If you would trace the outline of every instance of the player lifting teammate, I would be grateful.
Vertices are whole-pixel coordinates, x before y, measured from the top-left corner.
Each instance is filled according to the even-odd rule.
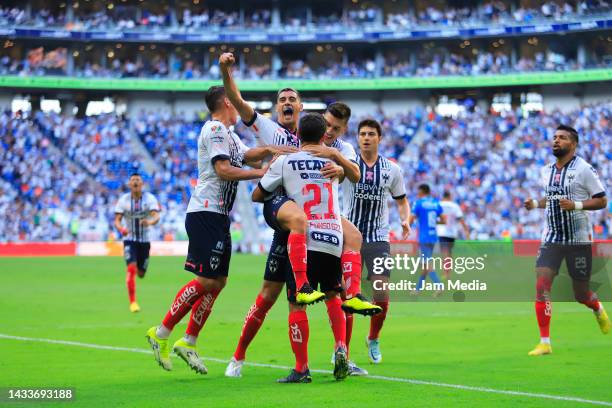
[[[206,104],[213,118],[205,123],[198,139],[198,181],[187,208],[185,225],[189,240],[185,269],[196,276],[180,290],[161,324],[150,328],[146,336],[154,352],[155,359],[163,369],[171,370],[172,366],[169,356],[168,338],[175,325],[191,310],[191,314],[185,336],[174,343],[173,349],[194,371],[205,374],[207,370],[199,356],[195,345],[198,335],[210,314],[216,298],[226,284],[232,248],[230,234],[230,214],[235,198],[239,180],[259,179],[265,173],[265,169],[242,169],[243,164],[258,165],[264,157],[284,152],[280,148],[263,147],[248,149],[229,128],[236,123],[238,114],[226,95],[223,87],[215,86],[209,89],[206,95]]]
[[[144,182],[139,174],[135,173],[130,176],[128,183],[131,192],[121,195],[114,209],[115,214],[114,225],[124,239],[124,257],[127,265],[126,282],[130,304],[129,308],[131,312],[140,312],[140,307],[137,302],[135,293],[136,289],[135,278],[136,274],[140,278],[144,278],[148,265],[150,248],[149,227],[158,223],[160,219],[160,207],[158,201],[151,193],[142,191]],[[127,227],[123,226],[124,217]]]
[[[297,291],[297,303],[310,303],[322,299],[322,294],[317,291],[312,291],[307,281],[306,268],[306,214],[280,191],[268,198],[264,203],[264,215],[267,223],[275,232],[266,264],[263,286],[253,305],[247,314],[237,348],[226,370],[226,375],[236,377],[241,376],[241,370],[248,346],[259,330],[269,310],[276,301],[281,292],[286,279],[287,261],[289,260],[298,288],[304,287],[306,291]],[[255,134],[260,144],[299,147],[299,141],[296,134],[298,119],[303,107],[299,93],[291,88],[282,89],[277,94],[276,109],[278,123],[257,113],[242,97],[231,75],[231,67],[234,63],[233,54],[227,53],[220,56],[220,66],[228,96],[238,111],[243,121]],[[329,161],[321,170],[321,174],[327,178],[342,177],[345,173],[354,178],[355,165],[348,160],[338,159],[338,165]],[[359,313],[367,314],[378,311],[379,307],[366,301],[356,293],[351,303],[344,305]],[[359,252],[359,246],[345,251],[348,256],[343,254],[343,262],[360,262],[359,256],[351,256],[350,252]],[[360,238],[348,241],[360,243]]]
[[[359,229],[363,237],[364,242],[361,249],[361,255],[368,271],[367,279],[372,283],[375,303],[382,308],[382,312],[371,318],[369,335],[366,340],[369,358],[372,363],[380,363],[382,359],[379,344],[379,336],[388,310],[389,300],[389,289],[380,290],[380,285],[388,282],[391,272],[388,268],[379,274],[374,273],[375,258],[385,258],[390,256],[389,225],[389,216],[388,199],[390,195],[397,204],[401,222],[402,232],[402,238],[407,239],[410,232],[409,220],[410,214],[410,209],[406,195],[403,177],[400,167],[388,159],[379,154],[379,144],[382,138],[382,130],[380,124],[372,119],[365,119],[358,124],[358,141],[360,152],[357,163],[360,167],[361,178],[356,184],[351,185],[351,189],[347,197],[348,202],[345,206],[348,210],[348,217]],[[347,330],[347,348],[350,341],[351,334]]]
[[[578,132],[571,127],[560,125],[555,131],[552,142],[552,152],[557,160],[542,169],[540,178],[546,197],[538,200],[529,198],[523,203],[526,209],[546,208],[546,226],[542,235],[542,241],[536,263],[536,295],[535,310],[541,338],[540,343],[527,354],[534,356],[544,355],[552,353],[549,330],[552,311],[550,295],[552,283],[564,259],[572,281],[575,300],[592,309],[602,332],[606,335],[610,331],[612,324],[596,294],[590,290],[590,279],[592,264],[592,228],[586,211],[592,211],[606,208],[607,202],[605,190],[594,168],[582,158],[575,155],[579,140]]]
[[[326,126],[323,118],[320,114],[312,113],[304,116],[299,123],[299,136],[304,150],[278,158],[273,162],[253,193],[253,201],[263,202],[265,197],[281,186],[284,190],[286,195],[302,208],[308,219],[307,256],[307,273],[309,281],[314,288],[319,287],[325,294],[328,314],[335,341],[335,363],[334,374],[336,379],[344,379],[348,374],[348,365],[346,347],[346,322],[339,294],[342,290],[341,254],[342,250],[342,226],[340,215],[337,178],[330,179],[322,178],[319,171],[330,159],[316,157],[307,151],[307,147],[319,145],[325,133]],[[305,305],[296,304],[296,283],[292,279],[293,274],[287,274],[287,297],[290,302],[289,327],[289,335],[291,346],[296,358],[296,366],[287,377],[277,380],[282,383],[297,383],[312,382],[308,366],[308,349],[309,328]]]

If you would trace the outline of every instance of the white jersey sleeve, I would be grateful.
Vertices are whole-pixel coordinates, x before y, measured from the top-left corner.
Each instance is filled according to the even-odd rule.
[[[153,211],[160,212],[161,208],[157,199],[153,194],[149,193],[145,193],[145,209],[150,212]]]
[[[278,188],[282,186],[283,182],[283,167],[286,156],[280,156],[270,166],[265,174],[261,179],[259,183],[261,188],[267,193],[272,193]]]
[[[601,197],[605,196],[605,189],[602,183],[596,170],[591,166],[586,165],[583,169],[580,174],[580,183],[586,191],[591,198],[597,197]]]
[[[124,194],[119,197],[119,198],[115,206],[114,212],[117,214],[123,214],[127,211],[129,210],[129,194]]]
[[[393,199],[400,199],[406,197],[406,192],[403,177],[403,173],[400,167],[396,163],[391,163],[391,183],[389,187],[389,191]]]
[[[273,120],[256,112],[255,115],[250,122],[243,122],[255,135],[258,145],[263,146],[267,145],[284,146],[290,146],[299,147],[299,140],[296,135]]]

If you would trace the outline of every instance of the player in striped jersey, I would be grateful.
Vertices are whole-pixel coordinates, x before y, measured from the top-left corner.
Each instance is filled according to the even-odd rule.
[[[264,215],[268,224],[274,231],[274,236],[267,259],[263,285],[254,303],[247,314],[238,345],[226,371],[226,376],[239,377],[248,346],[259,330],[269,310],[273,305],[282,291],[286,278],[286,272],[289,263],[298,283],[298,288],[305,287],[305,291],[298,291],[298,300],[307,295],[318,300],[324,298],[319,291],[307,292],[311,289],[307,281],[305,257],[301,255],[306,249],[306,216],[302,210],[279,190],[264,202]],[[277,93],[276,110],[278,117],[278,122],[259,114],[243,99],[237,86],[231,75],[231,68],[235,61],[232,53],[225,53],[219,59],[224,85],[228,91],[228,96],[238,111],[243,121],[254,133],[260,145],[292,146],[297,148],[300,144],[296,134],[298,120],[303,107],[299,93],[291,88],[282,89]],[[355,166],[350,160],[338,159],[338,163],[327,162],[321,173],[326,178],[337,178],[355,171]],[[351,302],[362,311],[377,310],[376,306],[357,297]]]
[[[358,139],[360,154],[357,159],[361,174],[359,182],[350,185],[349,193],[346,198],[345,210],[349,219],[360,231],[364,240],[361,250],[361,256],[368,271],[367,279],[372,283],[375,304],[381,307],[382,312],[371,318],[369,334],[366,339],[369,358],[372,363],[380,363],[382,359],[379,337],[389,307],[389,291],[383,285],[389,281],[391,270],[385,269],[379,274],[374,266],[378,259],[390,257],[388,198],[392,197],[398,207],[401,223],[403,239],[407,239],[410,232],[410,209],[406,195],[402,173],[399,166],[379,154],[379,144],[382,137],[381,125],[373,119],[365,119],[358,124]],[[347,339],[351,337],[347,334]]]
[[[128,183],[131,192],[121,195],[114,209],[115,215],[114,226],[124,238],[124,256],[127,265],[126,282],[130,304],[129,308],[131,312],[140,312],[140,307],[136,301],[135,288],[135,275],[143,279],[148,265],[150,248],[149,227],[158,223],[160,219],[160,207],[156,198],[150,192],[143,192],[143,180],[140,174],[135,173],[130,176]],[[122,225],[124,219],[126,226]]]
[[[342,291],[342,282],[341,259],[343,235],[338,194],[338,178],[330,180],[321,176],[320,170],[330,160],[317,157],[307,151],[305,147],[319,145],[325,133],[326,125],[322,115],[311,112],[300,119],[299,134],[304,150],[277,159],[272,164],[253,193],[253,201],[263,202],[265,196],[282,186],[286,194],[308,215],[308,235],[307,239],[308,261],[307,275],[314,288],[319,286],[326,296],[326,304],[330,323],[335,341],[335,360],[334,377],[339,380],[348,376],[348,365],[346,349],[346,323],[341,300],[339,295]],[[277,381],[283,383],[296,383],[311,382],[308,366],[308,349],[309,328],[305,305],[297,304],[295,300],[296,283],[288,279],[287,284],[287,292],[290,303],[289,326],[289,335],[291,346],[296,358],[296,366],[288,376]]]
[[[532,356],[538,356],[552,353],[549,332],[552,310],[550,295],[552,283],[564,259],[573,284],[574,295],[577,301],[592,309],[602,332],[607,335],[612,326],[605,310],[594,292],[590,290],[590,279],[592,263],[592,227],[586,211],[593,211],[605,208],[607,204],[606,193],[595,169],[583,159],[575,154],[580,139],[577,132],[573,127],[561,125],[555,131],[552,142],[552,152],[557,161],[544,167],[541,173],[541,181],[546,197],[538,200],[529,198],[524,203],[526,209],[546,208],[546,226],[543,232],[541,245],[536,263],[536,273],[537,277],[535,310],[541,337],[540,343],[528,354]]]
[[[168,339],[174,326],[191,310],[185,337],[174,343],[173,350],[196,372],[204,374],[208,371],[197,353],[196,344],[197,337],[211,312],[214,302],[226,283],[231,255],[230,221],[229,214],[233,206],[239,180],[249,180],[259,178],[265,173],[265,169],[242,169],[243,164],[258,166],[263,158],[273,154],[283,153],[282,149],[270,147],[247,148],[230,128],[237,120],[237,111],[227,98],[223,87],[213,86],[207,91],[206,104],[213,118],[204,124],[198,140],[198,181],[188,205],[185,224],[189,240],[185,269],[196,277],[180,289],[162,323],[149,329],[146,336],[154,352],[155,359],[163,369],[171,370]]]

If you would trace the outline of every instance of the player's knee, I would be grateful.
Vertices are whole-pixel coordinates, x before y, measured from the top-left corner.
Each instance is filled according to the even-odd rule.
[[[289,311],[292,312],[301,311],[305,311],[306,309],[306,305],[300,305],[296,303],[292,302],[289,302]]]
[[[301,212],[295,212],[290,215],[288,220],[289,228],[292,233],[301,234],[305,234],[307,227],[307,219],[305,213]]]
[[[269,302],[274,303],[277,299],[281,292],[283,287],[283,283],[273,282],[265,282],[260,293],[263,299]]]

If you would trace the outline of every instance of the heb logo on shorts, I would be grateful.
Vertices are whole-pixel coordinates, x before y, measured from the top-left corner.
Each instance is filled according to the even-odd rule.
[[[317,232],[310,232],[310,237],[315,241],[321,242],[334,245],[339,247],[339,241],[338,237],[334,236],[335,235],[325,233]]]

